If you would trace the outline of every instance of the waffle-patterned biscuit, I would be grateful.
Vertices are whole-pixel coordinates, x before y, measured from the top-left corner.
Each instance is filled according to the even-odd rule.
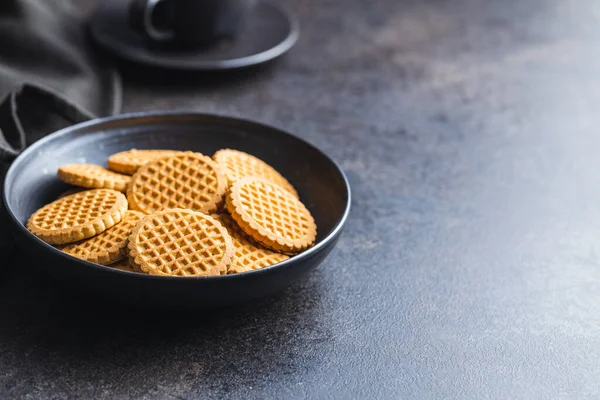
[[[145,215],[136,211],[126,211],[126,212],[121,222],[101,233],[88,239],[78,242],[59,247],[60,250],[75,257],[99,264],[104,265],[112,264],[127,257],[127,244],[132,230],[139,221]]]
[[[231,265],[229,267],[228,273],[232,274],[245,272],[253,270],[257,270],[286,260],[290,257],[283,254],[277,253],[265,248],[244,234],[233,219],[227,214],[213,214],[212,217],[220,221],[228,231],[232,239],[235,250]]]
[[[242,178],[248,176],[254,176],[266,179],[278,184],[290,192],[296,197],[299,197],[294,187],[290,184],[288,180],[272,167],[263,161],[256,157],[240,151],[229,149],[223,149],[218,151],[213,155],[213,159],[222,166],[227,177],[230,185]]]
[[[198,153],[186,152],[174,156],[157,160],[143,166],[136,172],[128,189],[127,196],[131,209],[137,210],[149,215],[156,211],[173,208],[179,208],[208,213],[214,212],[222,203],[227,187],[227,180],[220,166],[210,158]]]
[[[182,209],[169,209],[145,216],[132,231],[128,247],[131,264],[138,268],[143,272],[155,275],[180,276],[213,276],[226,274],[228,266],[230,265],[234,250],[231,238],[221,223],[206,214]]]
[[[31,232],[49,244],[65,244],[83,240],[103,232],[121,221],[127,209],[127,201],[124,195],[118,191],[107,189],[98,189],[79,192],[59,199],[37,210],[28,220],[27,227]]]
[[[65,182],[77,186],[88,188],[99,188],[112,189],[125,192],[131,179],[129,176],[117,173],[98,165],[88,164],[71,164],[61,166],[58,171],[58,177]]]
[[[314,243],[316,236],[316,225],[312,216],[304,204],[293,195],[278,185],[265,179],[254,177],[245,177],[233,184],[227,197],[227,209],[233,218],[244,232],[268,248],[288,253],[295,253],[305,249]]]
[[[124,271],[131,272],[137,272],[132,265],[131,265],[128,257],[125,258],[115,263],[109,265],[109,268],[110,267]]]
[[[111,155],[108,159],[108,165],[109,169],[123,174],[132,175],[142,166],[150,162],[163,158],[172,156],[181,152],[173,150],[142,150],[132,149],[127,151],[122,152]]]

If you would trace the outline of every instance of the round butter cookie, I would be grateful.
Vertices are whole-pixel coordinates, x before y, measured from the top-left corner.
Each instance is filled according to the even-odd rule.
[[[96,189],[79,192],[59,199],[37,210],[28,220],[27,227],[32,233],[49,244],[65,244],[83,240],[101,233],[110,228],[122,220],[128,206],[125,196],[120,192],[109,189]]]
[[[111,155],[108,159],[108,165],[109,169],[123,174],[132,175],[142,166],[150,162],[163,158],[172,156],[180,153],[179,151],[171,150],[142,150],[133,149],[121,152]]]
[[[254,176],[264,178],[277,184],[292,193],[295,197],[299,197],[295,189],[286,178],[282,176],[279,172],[265,162],[254,156],[237,150],[227,149],[223,149],[218,151],[213,155],[213,159],[222,166],[226,175],[230,185],[242,178],[248,176]]]
[[[78,242],[59,247],[60,250],[75,257],[88,261],[103,265],[109,265],[121,260],[127,258],[127,244],[132,230],[139,221],[145,215],[136,211],[126,211],[122,221],[101,233],[88,239]]]
[[[128,247],[131,266],[145,273],[167,276],[214,276],[226,274],[232,258],[234,250],[231,238],[222,224],[210,216],[199,212],[181,209],[169,209],[146,216],[138,223],[131,233]]]
[[[236,222],[227,214],[213,214],[212,217],[218,220],[224,225],[231,237],[235,249],[231,265],[229,267],[228,273],[233,274],[256,270],[287,260],[289,256],[272,251],[267,249],[250,238],[238,227]]]
[[[228,194],[226,201],[227,209],[240,228],[251,237],[269,249],[289,253],[296,253],[305,249],[312,245],[315,241],[317,229],[313,217],[301,201],[280,186],[268,180],[256,177],[245,177],[233,184]]]
[[[224,195],[227,189],[227,180],[220,166],[210,158],[199,153],[185,152],[174,156],[157,160],[142,166],[134,175],[127,192],[130,208],[148,214],[161,210],[173,208],[179,208],[208,213],[214,212],[223,202]]]
[[[58,171],[58,177],[63,181],[72,185],[88,188],[99,188],[112,189],[125,192],[129,183],[131,178],[128,176],[111,171],[99,165],[87,164],[70,164],[61,166]]]

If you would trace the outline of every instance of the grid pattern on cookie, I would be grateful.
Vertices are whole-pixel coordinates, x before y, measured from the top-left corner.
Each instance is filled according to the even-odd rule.
[[[122,221],[103,232],[91,238],[78,243],[69,244],[61,248],[62,251],[80,258],[90,258],[100,254],[106,253],[113,248],[121,248],[125,249],[130,234],[132,230],[143,215],[137,212],[127,211]]]
[[[99,165],[87,164],[73,164],[60,167],[63,172],[74,175],[92,179],[113,181],[126,186],[130,181],[130,177],[109,170]]]
[[[230,235],[232,239],[234,245],[238,245],[253,244],[242,234],[240,234],[240,229],[237,224],[229,214],[225,213],[216,213],[211,215],[211,217],[219,221],[226,229]]]
[[[314,224],[308,212],[300,201],[276,185],[262,180],[249,180],[240,187],[239,194],[242,207],[244,211],[263,227],[281,237],[294,240],[306,237],[310,233],[311,228]]]
[[[161,159],[152,164],[147,165],[146,169],[138,171],[134,178],[132,190],[135,202],[140,209],[148,213],[169,208],[182,208],[200,211],[204,211],[218,193],[219,184],[217,174],[208,157],[200,156],[181,155],[174,157]]]
[[[181,152],[173,150],[137,150],[126,151],[115,154],[109,157],[110,162],[125,164],[135,167],[139,167],[144,165],[149,162],[159,159],[172,156]]]
[[[252,245],[242,245],[234,244],[235,248],[235,252],[230,269],[231,272],[239,272],[260,269],[287,260],[289,256],[282,254],[276,253],[266,249],[258,248]]]
[[[272,167],[267,164],[263,161],[247,153],[227,149],[220,151],[215,154],[215,160],[224,167],[228,180],[232,183],[246,176],[254,176],[261,177],[276,183],[289,190],[291,184],[278,172]]]
[[[171,275],[190,276],[205,275],[213,270],[215,275],[219,275],[219,267],[227,250],[226,242],[223,233],[215,223],[201,214],[174,212],[160,214],[146,221],[137,234],[135,244],[142,261],[142,266],[162,274]]]
[[[271,251],[254,242],[243,233],[232,218],[226,214],[211,215],[223,224],[232,238],[235,250],[231,265],[229,269],[229,273],[239,273],[247,271],[260,269],[287,260],[289,256]]]
[[[32,225],[39,229],[46,230],[56,230],[74,227],[102,217],[111,211],[117,202],[117,198],[118,192],[99,189],[101,190],[88,190],[65,197],[55,201],[43,207],[34,214],[31,220]]]

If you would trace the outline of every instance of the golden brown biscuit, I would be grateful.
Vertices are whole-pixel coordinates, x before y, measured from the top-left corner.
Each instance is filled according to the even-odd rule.
[[[236,150],[228,149],[223,149],[218,151],[213,155],[213,159],[222,166],[227,177],[230,185],[242,178],[248,176],[254,176],[263,178],[271,181],[281,186],[297,197],[299,197],[295,189],[286,178],[282,176],[279,172],[265,162],[254,156],[247,153]]]
[[[127,151],[122,152],[111,155],[108,159],[108,165],[109,169],[123,174],[132,175],[142,166],[150,162],[163,158],[172,156],[181,152],[173,150],[142,150],[132,149]]]
[[[131,264],[142,271],[154,275],[177,276],[213,276],[225,274],[233,256],[234,249],[232,241],[227,231],[220,222],[205,214],[183,209],[170,209],[153,213],[143,218],[132,231],[128,247]]]
[[[112,264],[120,260],[127,258],[127,244],[132,230],[143,216],[142,213],[135,211],[126,211],[122,221],[112,227],[101,233],[88,239],[78,242],[59,247],[60,250],[75,257],[99,264],[104,265]]]
[[[316,225],[312,216],[306,207],[295,196],[276,184],[265,179],[254,177],[245,177],[233,184],[227,196],[226,204],[228,210],[232,217],[244,232],[264,246],[273,250],[289,253],[294,253],[304,250],[314,243],[316,236]]]
[[[128,176],[111,171],[99,165],[87,164],[70,164],[61,166],[58,171],[58,178],[65,182],[76,186],[88,188],[101,188],[112,189],[125,192],[129,183],[131,178]]]
[[[278,263],[287,260],[290,256],[274,252],[264,247],[246,235],[237,225],[230,215],[224,213],[220,214],[213,214],[212,217],[220,221],[228,231],[232,239],[235,250],[231,264],[227,273],[232,274],[261,269]]]
[[[177,155],[148,163],[139,169],[132,178],[131,184],[127,192],[128,200],[132,209],[148,214],[164,209],[179,208],[208,213],[214,212],[222,203],[227,187],[227,181],[220,166],[208,157],[198,153],[186,152]]]
[[[49,244],[67,244],[88,238],[103,232],[121,221],[127,209],[127,201],[124,195],[117,191],[109,189],[98,189],[79,192],[59,199],[37,210],[28,220],[27,227],[32,233]]]

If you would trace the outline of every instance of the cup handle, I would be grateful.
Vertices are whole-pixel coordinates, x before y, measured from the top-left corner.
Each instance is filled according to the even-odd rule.
[[[158,29],[153,25],[152,21],[152,17],[155,9],[158,4],[167,0],[145,0],[143,6],[139,8],[137,12],[142,13],[138,17],[141,23],[141,27],[145,34],[151,39],[155,41],[162,42],[169,41],[173,39],[175,35],[173,30]]]

